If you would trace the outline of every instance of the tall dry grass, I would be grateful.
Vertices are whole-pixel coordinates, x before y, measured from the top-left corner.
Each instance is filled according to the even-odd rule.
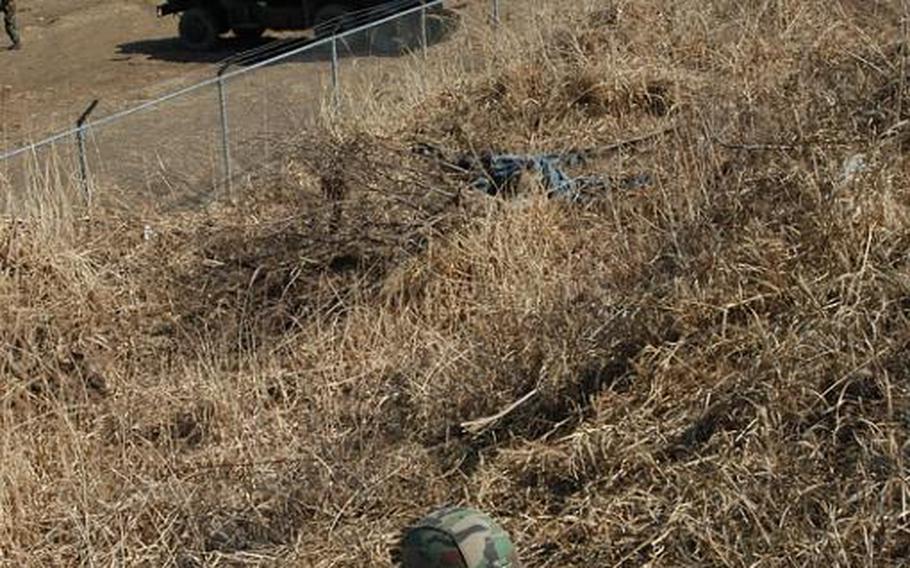
[[[528,566],[902,565],[910,554],[907,469],[910,410],[908,200],[906,42],[894,2],[640,0],[551,5],[518,35],[503,31],[475,45],[490,63],[465,74],[438,69],[413,97],[373,103],[313,140],[287,144],[287,158],[241,203],[165,218],[96,217],[70,224],[65,241],[33,222],[8,223],[0,233],[0,377],[0,558],[12,565],[240,565],[387,566],[400,528],[439,503],[459,502],[487,509],[510,529]],[[518,199],[489,199],[465,189],[463,181],[408,151],[413,142],[430,142],[461,151],[548,151],[613,143],[653,134],[605,152],[584,169],[615,175],[648,171],[656,181],[642,190],[609,192],[587,207],[547,200],[529,182]],[[535,392],[503,419],[469,430],[461,424],[494,414]]]

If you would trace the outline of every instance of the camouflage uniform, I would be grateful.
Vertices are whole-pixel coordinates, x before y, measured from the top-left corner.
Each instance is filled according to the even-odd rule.
[[[6,32],[13,44],[13,48],[17,48],[21,46],[21,41],[16,16],[16,0],[0,0],[0,12],[2,12],[4,16],[5,26]]]
[[[488,516],[476,510],[456,507],[447,507],[432,513],[405,532],[401,542],[400,559],[403,568],[520,568],[520,564],[514,547],[507,533]]]

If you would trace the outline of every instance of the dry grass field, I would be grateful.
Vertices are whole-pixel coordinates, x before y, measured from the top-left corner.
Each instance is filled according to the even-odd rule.
[[[526,566],[901,566],[910,558],[910,71],[906,11],[897,0],[585,0],[549,3],[528,28],[506,28],[481,45],[486,63],[469,73],[437,73],[411,97],[377,100],[304,142],[287,141],[283,160],[234,201],[179,215],[65,215],[60,207],[0,225],[0,561],[11,566],[389,566],[398,533],[409,521],[444,503],[464,503],[490,512],[512,533]],[[523,178],[515,196],[491,198],[467,187],[465,180],[412,151],[414,143],[432,143],[456,152],[548,152],[595,147],[601,150],[577,171],[618,176],[646,171],[653,181],[644,188],[607,190],[585,205],[545,198],[531,175]],[[500,419],[477,422],[520,402]]]

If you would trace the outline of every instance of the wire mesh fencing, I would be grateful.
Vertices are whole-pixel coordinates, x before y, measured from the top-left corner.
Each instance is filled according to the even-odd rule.
[[[117,120],[88,126],[86,130],[87,191],[94,204],[107,207],[136,208],[148,203],[165,208],[187,206],[214,197],[225,170],[220,161],[218,95],[216,85],[207,84],[182,95],[166,104],[146,108]]]
[[[277,159],[290,138],[304,144],[308,133],[319,127],[324,116],[351,112],[381,96],[408,96],[431,54],[466,26],[462,12],[448,9],[442,0],[399,0],[374,9],[345,14],[311,30],[315,36],[276,42],[240,53],[222,64],[211,77],[182,89],[103,118],[89,121],[34,145],[0,153],[0,214],[24,216],[51,209],[82,209],[90,207],[163,210],[184,209],[204,205],[245,185],[245,179]],[[496,27],[505,17],[499,0],[486,0],[471,6]],[[472,26],[477,25],[479,16],[468,16]]]
[[[224,185],[230,189],[241,185],[245,176],[276,160],[283,140],[313,129],[319,122],[324,107],[330,100],[332,84],[328,45],[321,45],[268,61],[254,71],[235,74],[233,70],[223,74],[222,86],[225,98],[225,115],[224,162],[229,170],[225,172]]]
[[[58,212],[85,202],[85,194],[78,194],[84,186],[79,182],[80,162],[75,133],[67,135],[37,145],[23,148],[0,162],[0,209],[12,213],[45,213],[51,211]]]

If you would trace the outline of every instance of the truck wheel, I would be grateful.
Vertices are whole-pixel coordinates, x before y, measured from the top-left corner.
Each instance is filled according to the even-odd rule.
[[[179,32],[182,43],[188,48],[194,51],[210,50],[217,44],[219,26],[214,14],[202,8],[192,8],[182,13],[179,25]]]

